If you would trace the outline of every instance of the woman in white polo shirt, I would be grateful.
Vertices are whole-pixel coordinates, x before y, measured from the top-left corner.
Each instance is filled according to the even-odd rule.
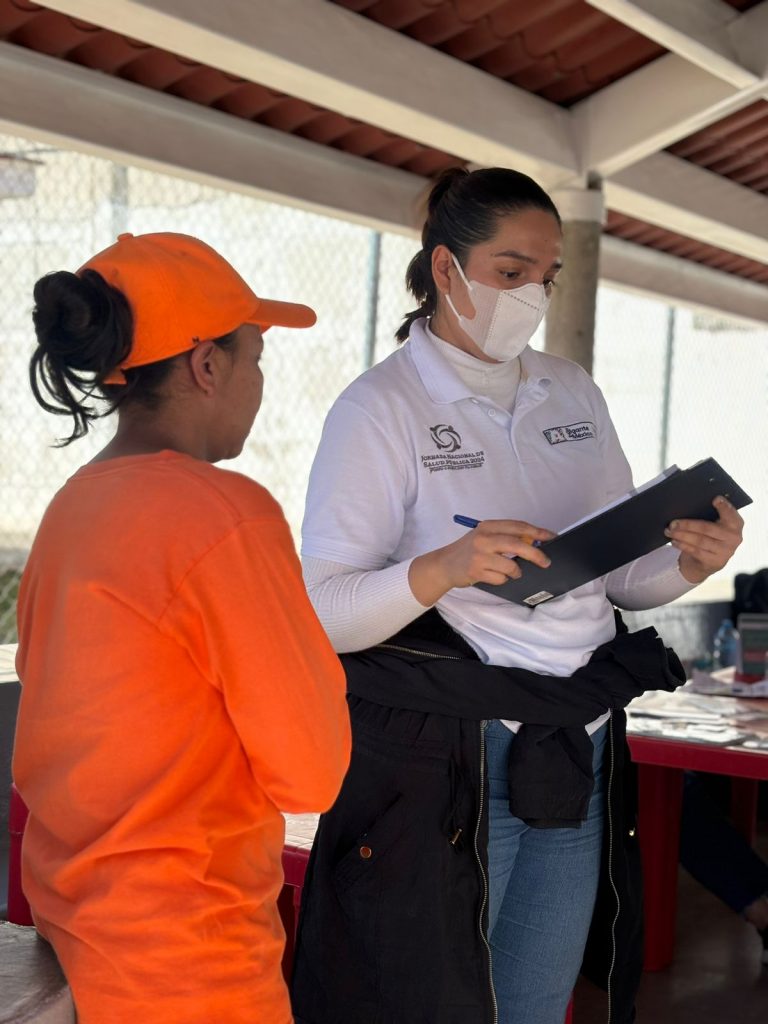
[[[526,562],[549,564],[535,544],[632,488],[631,474],[601,393],[580,366],[527,347],[544,314],[561,265],[561,220],[549,196],[529,177],[508,169],[447,172],[432,189],[421,248],[408,267],[407,284],[420,304],[397,332],[403,347],[348,386],[329,413],[310,479],[302,550],[308,593],[347,670],[356,751],[338,803],[321,822],[308,876],[293,987],[294,1012],[300,1024],[453,1024],[457,1021],[561,1024],[594,918],[586,962],[612,995],[614,1023],[632,1019],[639,960],[637,857],[630,786],[626,785],[622,707],[639,692],[680,682],[679,664],[651,632],[618,636],[613,604],[637,610],[669,602],[724,566],[741,540],[741,518],[727,502],[719,501],[717,523],[681,521],[670,531],[671,545],[564,596],[531,610],[470,586],[520,576]],[[482,521],[475,530],[455,525],[455,513]]]

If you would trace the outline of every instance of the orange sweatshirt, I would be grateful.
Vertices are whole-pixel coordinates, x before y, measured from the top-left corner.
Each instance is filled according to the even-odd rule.
[[[282,883],[283,812],[325,810],[337,795],[349,758],[349,729],[342,669],[309,604],[288,527],[275,500],[253,480],[168,451],[90,464],[79,471],[51,501],[34,543],[20,591],[18,668],[22,690],[14,759],[14,778],[31,812],[23,846],[23,883],[40,932],[53,944],[72,989],[81,1024],[288,1024],[292,1018],[280,968],[284,937],[275,902]]]

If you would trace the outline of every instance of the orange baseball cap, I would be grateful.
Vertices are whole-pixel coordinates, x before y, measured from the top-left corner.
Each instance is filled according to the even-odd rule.
[[[306,305],[259,298],[226,260],[211,247],[195,237],[178,233],[161,232],[139,235],[121,233],[116,242],[87,261],[76,273],[92,269],[125,295],[133,312],[134,332],[132,348],[125,360],[104,379],[107,384],[125,384],[124,370],[162,360],[193,348],[196,344],[223,336],[245,323],[257,324],[262,330],[274,326],[306,329],[316,322],[316,313]]]

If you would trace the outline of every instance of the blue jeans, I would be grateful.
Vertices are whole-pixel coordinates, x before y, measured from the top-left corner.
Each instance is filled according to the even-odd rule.
[[[593,735],[595,786],[586,821],[577,829],[535,829],[509,814],[507,760],[515,735],[497,720],[485,728],[489,798],[489,928],[493,979],[499,1011],[499,1024],[563,1024],[567,1006],[578,975],[595,902],[601,856],[603,824],[603,755],[608,728],[604,725]]]

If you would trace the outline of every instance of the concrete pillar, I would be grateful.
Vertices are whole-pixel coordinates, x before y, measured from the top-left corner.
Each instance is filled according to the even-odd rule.
[[[572,188],[553,191],[552,197],[558,208],[563,222],[563,269],[558,277],[546,318],[545,351],[574,360],[591,373],[593,361],[595,314],[601,234],[604,211],[603,194],[599,187]]]

